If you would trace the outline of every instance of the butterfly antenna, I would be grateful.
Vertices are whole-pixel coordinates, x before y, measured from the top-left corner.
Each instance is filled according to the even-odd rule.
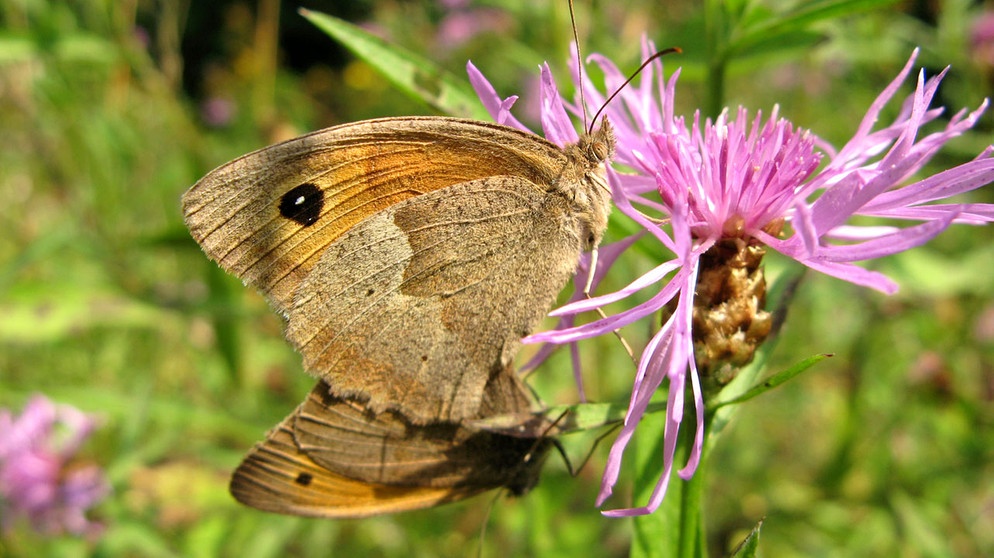
[[[605,101],[598,110],[591,122],[596,122],[598,118],[612,100],[641,73],[642,70],[652,62],[664,55],[674,53],[682,53],[682,49],[678,47],[672,47],[656,52],[645,60],[626,80],[623,84],[616,89]]]
[[[528,464],[531,460],[535,451],[544,440],[552,438],[551,439],[554,445],[559,446],[558,440],[549,436],[549,433],[570,413],[570,409],[566,409],[550,424],[542,432],[535,440],[532,446],[522,460],[522,465]]]
[[[568,3],[572,31],[577,58],[577,65],[579,85],[579,91],[580,103],[583,116],[583,126],[587,133],[592,133],[592,125],[588,124],[586,106],[583,91],[583,64],[575,17],[575,13],[573,0],[569,0]]]
[[[571,462],[563,446],[559,440],[555,438],[551,438],[553,445],[562,458],[571,477],[575,477]],[[549,425],[539,440],[545,439],[550,431],[570,413],[570,409],[566,409]]]
[[[564,447],[558,439],[553,439],[553,444],[563,460],[571,477],[576,477],[588,464],[600,442],[617,430],[623,424],[619,421],[614,424],[605,432],[601,434],[595,439],[593,444],[588,452],[575,470]]]
[[[564,447],[558,439],[554,439],[553,444],[557,451],[560,455],[567,469],[569,476],[576,478],[578,471],[574,470],[570,459]]]
[[[577,474],[584,469],[592,457],[596,449],[600,443],[602,441],[608,436],[617,430],[621,425],[621,421],[615,424],[608,430],[597,437],[587,454],[581,462],[576,471]]]

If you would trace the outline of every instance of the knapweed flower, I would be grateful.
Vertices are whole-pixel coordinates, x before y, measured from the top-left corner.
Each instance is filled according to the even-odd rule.
[[[955,113],[940,130],[926,133],[921,128],[944,112],[929,105],[945,72],[928,79],[920,72],[914,93],[905,100],[892,124],[874,130],[883,109],[894,97],[914,66],[917,50],[899,74],[873,102],[850,140],[839,150],[779,116],[776,106],[767,119],[741,108],[712,120],[695,113],[690,124],[673,113],[677,71],[666,81],[658,60],[646,69],[638,83],[625,87],[604,111],[616,131],[617,160],[636,174],[607,173],[615,205],[674,255],[617,292],[572,302],[552,313],[568,319],[650,288],[659,290],[645,302],[617,314],[579,326],[571,325],[531,336],[527,342],[569,343],[610,332],[659,312],[667,319],[642,352],[624,424],[610,451],[598,501],[602,505],[618,480],[623,454],[654,393],[668,380],[663,470],[648,502],[642,507],[604,512],[616,516],[650,513],[662,503],[673,467],[678,432],[683,420],[686,389],[692,390],[696,416],[694,447],[678,475],[689,480],[699,464],[704,436],[704,379],[722,384],[729,369],[746,364],[769,330],[769,316],[761,309],[765,288],[759,261],[767,248],[775,250],[814,270],[889,294],[898,286],[885,275],[854,265],[858,262],[895,254],[927,242],[954,223],[978,225],[994,221],[994,204],[933,203],[994,182],[994,148],[988,147],[972,161],[917,181],[913,178],[946,142],[973,126],[987,105],[986,99],[976,111]],[[543,127],[547,138],[559,144],[576,139],[563,102],[555,98],[549,69],[543,68]],[[474,68],[470,68],[471,82],[497,122],[522,127],[508,113],[514,97],[502,101]],[[596,54],[590,57],[604,72],[607,93],[619,88],[626,78],[607,58]],[[592,113],[603,104],[607,95],[586,78],[575,76]],[[886,218],[912,225],[858,225],[849,221],[855,216]],[[578,115],[582,107],[573,104],[569,110]]]
[[[72,406],[55,404],[44,396],[38,395],[30,400],[19,417],[15,417],[10,410],[0,409],[0,523],[4,530],[11,529],[18,520],[25,519],[36,531],[47,534],[60,534],[66,532],[78,535],[98,533],[100,526],[86,519],[85,512],[105,497],[109,491],[109,486],[99,468],[91,465],[81,465],[73,462],[74,456],[96,426],[93,419]]]

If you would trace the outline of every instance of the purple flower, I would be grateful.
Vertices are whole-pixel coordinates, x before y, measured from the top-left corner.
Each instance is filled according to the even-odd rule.
[[[9,410],[0,409],[0,522],[5,530],[11,528],[17,519],[26,518],[35,530],[48,534],[67,532],[75,534],[95,534],[100,531],[100,526],[87,520],[84,512],[107,496],[110,488],[98,467],[76,464],[71,459],[96,426],[93,419],[72,406],[55,404],[43,396],[37,394],[28,403],[20,416],[15,418]]]
[[[203,101],[200,106],[200,112],[202,120],[209,126],[217,128],[224,127],[230,124],[236,115],[237,109],[236,104],[229,99],[218,97],[212,97]]]
[[[693,390],[696,419],[695,446],[678,475],[687,480],[695,473],[703,447],[704,405],[701,370],[711,372],[723,362],[709,363],[701,327],[736,326],[721,340],[733,366],[744,365],[770,329],[760,310],[765,289],[758,261],[769,247],[816,271],[891,295],[898,286],[886,276],[854,264],[901,252],[929,241],[953,223],[978,225],[994,221],[994,204],[933,203],[994,182],[994,148],[988,147],[972,161],[919,180],[913,178],[945,143],[973,126],[988,104],[986,100],[974,112],[959,111],[939,131],[924,133],[921,128],[944,112],[929,105],[945,72],[926,80],[923,72],[893,123],[875,130],[877,119],[910,73],[917,49],[901,72],[873,102],[851,139],[839,150],[779,116],[775,106],[768,118],[740,107],[733,116],[726,110],[713,121],[695,113],[690,124],[673,112],[677,71],[666,81],[659,60],[648,66],[638,82],[625,88],[604,111],[616,131],[618,162],[635,171],[635,175],[608,171],[615,205],[674,255],[617,292],[570,303],[552,313],[565,319],[556,330],[532,335],[526,342],[569,343],[610,332],[659,312],[668,319],[642,352],[623,426],[610,452],[597,505],[601,505],[611,493],[620,473],[623,454],[652,397],[665,380],[669,385],[664,442],[664,469],[648,502],[642,507],[604,512],[611,517],[652,513],[663,500],[673,467],[678,432],[684,417],[685,389]],[[576,138],[547,68],[543,68],[543,127],[548,138],[558,144]],[[743,291],[736,310],[723,303],[708,309],[707,292],[715,269],[741,273],[734,281]],[[596,309],[648,288],[657,290],[647,301],[612,316],[574,327],[571,319],[577,313]],[[523,128],[508,112],[515,99],[501,100],[475,68],[470,67],[470,79],[487,108],[499,122]],[[595,54],[591,58],[605,72],[605,91],[614,92],[626,78],[609,59]],[[588,109],[597,111],[607,96],[585,77],[582,85]],[[866,226],[849,222],[854,215],[886,218],[911,225]],[[581,107],[572,104],[570,111],[577,115]],[[599,264],[595,279],[604,273]]]
[[[440,6],[444,12],[444,17],[439,23],[436,38],[438,45],[445,48],[455,48],[483,32],[493,32],[497,33],[505,31],[510,27],[512,22],[507,13],[501,10],[492,8],[474,8],[469,6],[469,2],[465,0],[442,0]]]
[[[973,58],[978,64],[989,67],[994,67],[994,12],[986,11],[973,20],[970,31],[970,49]]]

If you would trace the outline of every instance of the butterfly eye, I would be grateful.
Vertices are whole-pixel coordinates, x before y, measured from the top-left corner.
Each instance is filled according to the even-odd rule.
[[[601,141],[595,141],[591,146],[591,151],[597,161],[603,161],[607,159],[609,154],[609,150],[607,144]]]
[[[316,185],[309,183],[304,183],[287,192],[281,199],[279,207],[280,214],[284,217],[292,220],[304,226],[309,226],[315,223],[320,216],[323,206],[323,193]]]

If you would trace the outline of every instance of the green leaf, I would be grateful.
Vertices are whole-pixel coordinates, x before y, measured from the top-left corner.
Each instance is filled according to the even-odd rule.
[[[771,376],[766,380],[759,384],[751,388],[741,395],[726,401],[721,401],[708,406],[708,411],[712,412],[724,406],[742,403],[776,387],[795,377],[815,364],[831,356],[830,354],[822,354],[820,355],[814,355],[803,360],[786,369]]]
[[[593,430],[607,426],[619,424],[623,421],[628,408],[626,404],[608,403],[584,403],[582,404],[553,406],[543,411],[538,418],[546,423],[550,428],[550,435],[560,435]],[[494,417],[473,421],[474,425],[482,428],[501,429],[516,426],[520,421],[520,417],[512,415],[501,415]],[[666,411],[666,402],[656,402],[647,406],[646,415]]]
[[[635,517],[633,521],[633,532],[630,554],[632,558],[679,556],[679,529],[683,519],[681,504],[683,482],[675,475],[670,480],[666,496],[661,505],[654,513]],[[663,469],[662,456],[666,418],[664,414],[644,415],[638,427],[633,445],[629,450],[634,467],[635,478],[634,501],[626,505],[639,506],[647,503]],[[608,509],[622,507],[627,504],[615,501],[608,501]]]
[[[179,318],[175,314],[118,292],[111,286],[87,284],[67,278],[63,281],[40,284],[20,284],[12,286],[0,301],[0,314],[4,315],[0,323],[0,341],[21,344],[38,344],[55,342],[76,336],[81,332],[94,328],[103,327],[126,329],[159,329],[175,324]]]
[[[37,52],[34,41],[27,35],[4,31],[0,35],[0,65],[11,63],[19,63],[32,60],[37,56]]]
[[[728,42],[726,56],[750,54],[764,45],[768,48],[772,45],[789,40],[793,44],[800,45],[812,38],[812,32],[807,28],[816,23],[831,19],[844,17],[889,6],[895,4],[898,0],[828,0],[830,1],[800,3],[798,9],[785,14],[760,17],[754,12],[739,22],[740,26],[736,37]]]
[[[232,278],[215,265],[205,262],[206,283],[209,289],[212,313],[210,317],[216,336],[217,347],[225,362],[230,377],[237,385],[242,375],[242,359],[241,340],[245,326],[242,318],[243,308],[240,285]]]
[[[752,530],[747,537],[743,540],[732,554],[732,558],[754,558],[758,549],[759,537],[763,521],[761,520]]]
[[[798,51],[804,52],[825,40],[826,36],[822,33],[804,30],[789,30],[781,33],[764,35],[751,35],[745,39],[737,41],[729,47],[730,54],[735,56],[739,62],[747,58],[754,59],[758,57],[766,61],[772,60],[776,57],[796,58]]]
[[[626,406],[618,404],[604,403],[589,403],[567,406],[559,406],[551,408],[545,412],[545,416],[554,420],[562,414],[567,413],[565,417],[559,421],[560,429],[564,432],[591,430],[619,422],[623,420]]]
[[[147,518],[133,519],[129,517],[124,521],[110,522],[107,531],[101,539],[94,556],[142,556],[152,558],[170,558],[177,555],[171,550],[169,538],[162,529],[154,527],[147,522]]]
[[[994,259],[994,245],[989,244],[966,253],[958,253],[954,256],[942,252],[940,248],[926,247],[897,254],[884,261],[885,268],[881,270],[901,285],[900,297],[907,300],[912,300],[923,297],[952,297],[966,294],[981,297],[990,297],[994,292],[994,288],[989,275],[991,263]]]
[[[201,517],[189,531],[184,543],[184,555],[193,558],[208,558],[219,555],[225,539],[229,536],[230,524],[229,518],[219,515]]]
[[[460,79],[431,62],[397,45],[393,45],[374,35],[350,23],[326,14],[301,9],[300,13],[328,35],[341,43],[358,57],[378,71],[398,88],[413,98],[424,102],[441,113],[450,115],[483,120],[491,119],[474,93],[467,79]]]

